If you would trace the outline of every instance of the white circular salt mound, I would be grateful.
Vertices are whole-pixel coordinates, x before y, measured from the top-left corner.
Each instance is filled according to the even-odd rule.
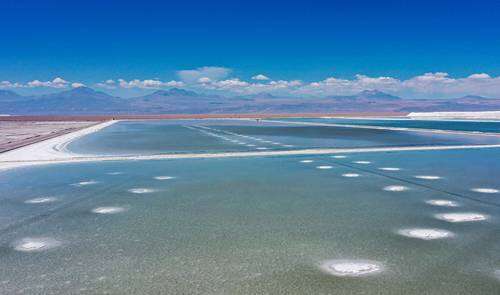
[[[356,173],[346,173],[341,175],[344,177],[348,177],[351,178],[355,177],[359,177],[360,175]]]
[[[174,177],[170,176],[158,176],[154,177],[154,179],[159,180],[167,180],[174,179]]]
[[[109,172],[106,174],[111,175],[120,175],[124,173],[122,172]]]
[[[40,198],[35,198],[27,200],[23,203],[30,204],[35,204],[48,203],[57,201],[58,200],[54,197],[38,197]]]
[[[464,222],[470,222],[483,221],[487,219],[488,217],[487,215],[478,213],[445,213],[441,214],[437,214],[434,216],[438,219],[453,223]]]
[[[311,160],[302,160],[299,162],[304,163],[311,163],[315,161]]]
[[[434,199],[432,200],[427,200],[426,203],[430,205],[436,206],[449,207],[458,207],[459,205],[457,202],[449,200],[439,199]]]
[[[99,207],[92,209],[93,214],[94,213],[101,214],[113,214],[120,213],[125,211],[125,208],[119,207]]]
[[[412,228],[414,229],[402,229],[398,231],[398,234],[408,237],[412,238],[416,238],[426,240],[432,240],[437,239],[450,238],[454,236],[455,235],[451,232],[446,230],[438,229]]]
[[[474,188],[470,190],[472,191],[482,193],[491,194],[500,192],[499,191],[499,190],[491,188]]]
[[[398,192],[407,191],[409,188],[405,186],[395,185],[385,186],[384,189],[385,191]]]
[[[24,238],[18,241],[13,244],[13,248],[18,251],[27,252],[39,252],[51,249],[60,246],[61,242],[56,240],[52,238],[48,238],[44,237],[45,238]]]
[[[331,156],[331,158],[342,159],[347,158],[347,156],[343,155],[333,155],[335,156]]]
[[[152,193],[156,191],[156,190],[148,188],[131,188],[133,189],[129,189],[128,191],[135,194],[139,194]]]
[[[440,176],[430,175],[415,175],[417,176],[413,176],[418,179],[429,180],[437,180],[442,178]]]
[[[333,167],[331,166],[326,165],[322,166],[318,166],[315,168],[320,169],[324,169],[322,170],[326,169],[330,169]]]
[[[372,162],[368,161],[355,161],[352,163],[361,164],[369,164]]]
[[[72,185],[79,186],[83,186],[96,184],[99,182],[92,180],[88,180],[90,181],[82,181],[74,184]]]
[[[379,273],[383,270],[383,265],[380,263],[375,261],[361,260],[330,260],[322,263],[319,267],[325,272],[335,276],[346,277],[356,277],[372,275]]]
[[[379,170],[388,171],[400,171],[400,168],[394,167],[382,167],[380,168],[379,169]]]

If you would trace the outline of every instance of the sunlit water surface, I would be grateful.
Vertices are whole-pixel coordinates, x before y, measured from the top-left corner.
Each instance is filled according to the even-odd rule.
[[[499,217],[500,195],[475,192],[471,188],[499,188],[500,161],[498,150],[469,150],[463,151],[409,152],[350,154],[341,159],[323,156],[111,162],[55,165],[2,172],[0,225],[0,294],[10,294],[20,292],[31,294],[61,293],[212,294],[499,294],[500,236]],[[324,263],[339,262],[339,270],[351,269],[353,261],[374,262],[381,269],[372,275],[353,277],[335,275],[324,270]],[[454,234],[449,237],[428,240],[401,235],[401,229],[440,229]],[[437,219],[435,215],[460,212],[482,214],[487,220],[472,222],[449,222]],[[434,206],[425,202],[433,199],[442,199],[455,202],[459,207]],[[24,203],[32,198],[53,197],[53,201],[44,203]],[[438,175],[440,179],[417,179],[414,175]],[[386,191],[387,186],[404,186],[404,191]],[[383,171],[380,167],[398,167],[400,171]],[[331,169],[317,169],[316,166],[331,166]],[[343,177],[354,172],[359,177]],[[171,176],[160,181],[157,176]]]

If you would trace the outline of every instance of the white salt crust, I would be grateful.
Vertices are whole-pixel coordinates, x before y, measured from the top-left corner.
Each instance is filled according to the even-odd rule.
[[[385,191],[396,192],[401,192],[409,190],[409,188],[405,186],[397,185],[390,185],[390,186],[383,187]]]
[[[425,228],[412,228],[408,229],[402,229],[398,231],[398,234],[408,237],[426,240],[431,240],[449,238],[453,237],[455,235],[451,232],[446,230],[441,229]]]
[[[93,209],[92,208],[92,212],[98,214],[113,214],[120,213],[125,211],[125,208],[121,207],[98,207]]]
[[[458,207],[459,205],[457,202],[449,200],[439,199],[433,199],[431,200],[427,200],[426,203],[430,205],[436,206],[449,207]]]
[[[498,193],[499,191],[499,190],[491,188],[474,188],[470,190],[472,191],[482,193],[491,194]]]
[[[141,194],[152,193],[156,191],[155,189],[147,188],[131,188],[133,189],[129,189],[128,191],[135,194]]]
[[[437,214],[436,213],[435,218],[449,222],[455,223],[464,222],[472,222],[483,221],[489,218],[488,217],[488,216],[484,214],[478,213],[444,213],[442,214]]]
[[[360,175],[356,173],[346,173],[341,175],[344,177],[352,178],[356,177],[359,177]]]
[[[57,198],[53,197],[38,197],[40,198],[35,198],[27,200],[23,203],[30,204],[36,204],[49,203],[57,201]]]
[[[365,260],[330,260],[323,262],[319,267],[325,272],[332,275],[342,277],[358,277],[372,275],[382,272],[384,268],[380,262]]]
[[[13,243],[13,247],[16,251],[27,252],[40,252],[54,248],[60,246],[61,242],[55,239],[47,237],[32,238],[24,238]]]
[[[332,166],[324,165],[320,166],[318,166],[315,168],[324,170],[327,169],[332,169]]]

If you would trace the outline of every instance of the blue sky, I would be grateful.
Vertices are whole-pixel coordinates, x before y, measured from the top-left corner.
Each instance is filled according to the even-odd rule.
[[[210,67],[226,68],[228,73],[215,79],[256,82],[250,78],[261,73],[270,79],[261,82],[301,80],[302,84],[322,82],[331,77],[351,81],[359,80],[356,75],[371,77],[390,77],[404,82],[428,73],[447,73],[453,80],[464,79],[474,74],[487,74],[491,79],[488,91],[482,94],[494,95],[500,88],[491,85],[500,74],[500,1],[247,1],[243,2],[231,1],[35,1],[5,0],[0,2],[0,80],[23,85],[34,80],[45,82],[60,76],[64,80],[92,86],[107,80],[137,80],[181,81],[179,71]],[[417,93],[421,90],[406,87],[386,90],[413,96],[431,95]],[[432,95],[443,96],[457,94],[433,89]],[[121,92],[134,92],[134,87],[122,87]],[[202,89],[206,91],[219,91],[213,85]],[[462,85],[460,89],[467,92],[482,90],[478,87],[464,90]],[[32,86],[29,91],[45,91]],[[18,87],[20,91],[28,91],[27,87]],[[105,91],[119,91],[110,87]],[[201,85],[184,85],[195,88]]]

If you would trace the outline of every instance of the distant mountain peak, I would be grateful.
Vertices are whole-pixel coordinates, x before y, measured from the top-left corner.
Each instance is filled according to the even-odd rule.
[[[396,100],[401,99],[400,97],[389,94],[375,89],[373,90],[364,90],[359,93],[356,95],[358,98],[373,99],[379,99],[392,100]]]
[[[238,98],[249,99],[273,99],[278,97],[268,92],[261,92],[259,93],[251,94],[239,96]]]
[[[475,100],[489,99],[487,98],[482,96],[476,95],[466,95],[457,99],[477,99]]]
[[[80,87],[73,88],[67,91],[82,93],[94,93],[99,92],[89,87],[84,86],[80,86]]]
[[[114,98],[114,97],[103,92],[94,90],[94,89],[87,87],[84,86],[80,87],[74,88],[57,93],[48,94],[40,96],[40,98],[45,99],[51,99],[53,98],[69,100],[86,99],[98,99],[102,100],[107,99]]]
[[[192,97],[199,96],[199,94],[193,91],[177,88],[170,88],[172,89],[164,90],[159,90],[155,91],[152,95],[169,96],[188,96]]]

